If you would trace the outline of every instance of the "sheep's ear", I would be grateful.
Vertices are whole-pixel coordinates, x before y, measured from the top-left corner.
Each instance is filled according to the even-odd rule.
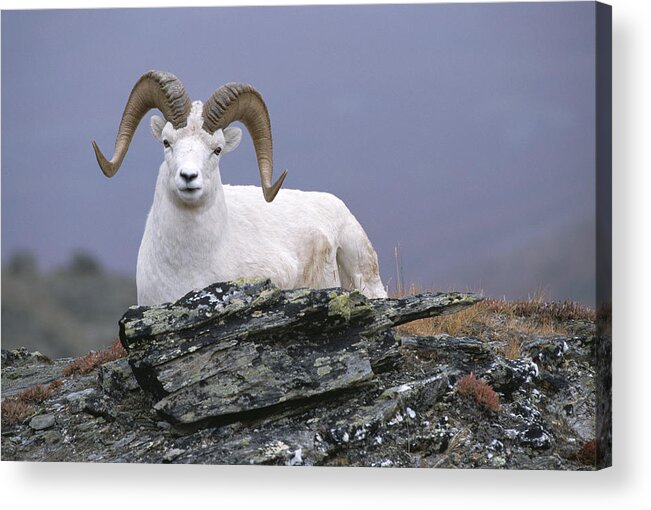
[[[162,142],[161,135],[166,123],[165,119],[159,116],[155,115],[151,117],[150,124],[151,130],[154,137],[157,141]]]
[[[241,141],[242,135],[242,129],[235,127],[228,127],[223,130],[225,141],[224,152],[228,152],[232,151],[238,147]]]

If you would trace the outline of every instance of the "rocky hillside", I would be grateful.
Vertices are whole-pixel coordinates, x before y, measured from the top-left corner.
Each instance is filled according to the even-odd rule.
[[[507,358],[500,342],[490,336],[406,335],[402,325],[426,318],[465,313],[481,305],[479,296],[455,293],[423,294],[398,299],[372,300],[340,289],[281,291],[265,281],[220,283],[190,294],[173,304],[129,309],[120,322],[120,346],[79,359],[50,359],[23,349],[2,352],[2,460],[360,466],[587,470],[597,466],[596,416],[596,345],[594,324],[587,320],[564,320],[564,335],[523,337],[517,357]],[[599,466],[610,462],[601,454]]]

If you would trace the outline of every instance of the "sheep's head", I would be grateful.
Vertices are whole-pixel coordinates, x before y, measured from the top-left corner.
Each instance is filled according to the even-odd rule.
[[[193,103],[185,126],[175,129],[172,123],[159,116],[152,116],[151,121],[152,135],[163,145],[166,164],[162,178],[167,180],[167,189],[172,195],[172,199],[177,199],[187,205],[199,205],[210,197],[219,181],[218,174],[218,165],[222,154],[232,151],[239,145],[242,135],[241,129],[234,127],[218,129],[212,134],[203,129],[204,120],[202,115],[203,105],[199,100]]]
[[[106,159],[94,140],[93,145],[99,165],[106,176],[111,177],[117,172],[125,156],[134,133],[143,116],[152,108],[158,108],[165,118],[155,117],[152,121],[152,132],[165,146],[165,157],[169,167],[175,172],[174,178],[179,196],[186,202],[194,202],[203,195],[208,174],[205,169],[218,165],[219,153],[234,149],[238,144],[241,137],[241,130],[228,127],[229,123],[241,121],[250,133],[255,147],[264,197],[269,203],[274,199],[286,176],[286,170],[272,185],[272,145],[270,121],[266,106],[260,94],[250,85],[239,83],[226,84],[215,91],[202,107],[200,101],[192,104],[181,82],[173,74],[159,71],[150,71],[142,76],[135,85],[125,107],[116,140],[114,157],[110,160]],[[197,170],[197,176],[191,176]]]

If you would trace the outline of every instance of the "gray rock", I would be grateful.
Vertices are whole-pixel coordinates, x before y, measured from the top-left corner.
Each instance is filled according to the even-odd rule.
[[[2,349],[0,353],[0,359],[3,368],[39,364],[48,364],[52,363],[52,360],[38,351],[29,352],[26,348],[22,347],[14,350],[8,350]]]
[[[102,389],[106,394],[114,396],[118,398],[122,398],[126,392],[138,390],[140,388],[127,359],[119,359],[100,366],[98,372],[98,382]]]
[[[47,430],[42,436],[45,443],[51,446],[58,444],[62,441],[62,437],[61,433],[55,430]]]
[[[2,396],[3,398],[15,395],[28,388],[37,384],[42,385],[47,385],[54,380],[63,378],[63,371],[70,360],[66,358],[54,361],[49,360],[49,359],[37,352],[31,353],[27,353],[25,349],[19,349],[14,351],[2,351],[3,360],[2,363]]]
[[[361,294],[340,289],[282,291],[266,280],[221,283],[190,293],[174,303],[150,307],[131,308],[120,322],[120,339],[129,352],[129,362],[140,385],[160,400],[153,407],[167,420],[185,427],[240,420],[242,414],[260,412],[297,402],[314,402],[336,392],[353,389],[370,381],[374,376],[373,365],[379,372],[394,365],[398,356],[398,343],[390,328],[408,321],[466,308],[479,300],[476,296],[456,293],[413,296],[404,299],[368,300]]]
[[[438,358],[447,362],[461,363],[471,361],[477,362],[478,360],[485,359],[494,358],[495,352],[488,343],[475,338],[461,337],[455,337],[445,334],[431,336],[404,336],[400,338],[401,347],[418,352],[435,353]]]
[[[178,457],[183,453],[184,453],[184,450],[176,448],[173,448],[165,453],[163,456],[163,462],[171,462]]]
[[[47,429],[51,427],[55,424],[55,416],[48,414],[39,415],[35,416],[30,420],[29,425],[32,429],[37,430],[43,430]]]
[[[136,438],[136,434],[132,433],[128,435],[119,440],[114,443],[113,443],[112,447],[117,450],[121,450],[122,449],[130,443]]]
[[[72,392],[66,395],[65,398],[67,401],[72,402],[76,401],[83,400],[98,393],[95,388],[87,388],[80,391]]]

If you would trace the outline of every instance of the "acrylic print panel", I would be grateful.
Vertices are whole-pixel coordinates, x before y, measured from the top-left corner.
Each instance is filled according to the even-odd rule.
[[[2,16],[2,460],[46,461],[590,470],[610,465],[610,7],[595,2],[532,3],[3,11]],[[142,33],[168,33],[165,48]],[[272,186],[285,167],[289,171],[277,196]]]

